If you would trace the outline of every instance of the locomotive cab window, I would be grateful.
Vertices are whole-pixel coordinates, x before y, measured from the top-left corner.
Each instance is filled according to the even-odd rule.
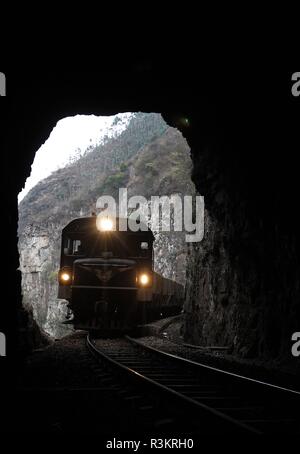
[[[66,255],[72,255],[81,256],[85,255],[85,254],[82,242],[80,239],[72,239],[68,238],[65,242],[64,253]]]
[[[83,251],[83,248],[81,240],[73,240],[73,255],[82,255]]]

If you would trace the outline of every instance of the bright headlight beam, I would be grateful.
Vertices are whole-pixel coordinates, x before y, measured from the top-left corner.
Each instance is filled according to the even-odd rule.
[[[148,275],[144,273],[145,274],[141,274],[140,277],[140,283],[143,285],[147,285],[149,282],[149,277]]]
[[[107,218],[102,218],[99,223],[99,225],[98,229],[101,231],[112,231],[113,229],[113,221],[111,219]]]
[[[67,273],[62,273],[61,278],[64,282],[65,280],[65,282],[70,280],[71,276]]]

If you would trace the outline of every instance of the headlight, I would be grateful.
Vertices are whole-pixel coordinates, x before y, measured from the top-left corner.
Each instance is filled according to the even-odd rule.
[[[62,272],[61,279],[61,280],[66,282],[70,280],[71,278],[71,277],[68,273],[64,272],[63,274]]]
[[[141,272],[137,277],[137,283],[142,287],[147,287],[151,286],[152,282],[151,274],[146,272]]]
[[[100,231],[106,232],[107,231],[112,231],[114,227],[114,225],[113,220],[107,217],[98,217],[96,223],[97,229]]]
[[[60,270],[58,275],[59,283],[63,285],[70,285],[72,281],[72,274],[71,270],[62,268],[64,269],[62,269]]]

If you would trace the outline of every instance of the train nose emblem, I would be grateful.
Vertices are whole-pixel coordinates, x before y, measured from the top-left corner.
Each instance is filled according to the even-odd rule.
[[[114,274],[112,270],[94,270],[94,272],[99,280],[104,283],[106,283],[112,278],[113,274]]]

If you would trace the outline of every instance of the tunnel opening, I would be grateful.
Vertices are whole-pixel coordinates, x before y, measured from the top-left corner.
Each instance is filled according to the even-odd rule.
[[[166,122],[180,130],[191,148],[192,167],[192,179],[197,191],[205,196],[205,236],[201,243],[188,246],[187,257],[185,313],[183,331],[185,341],[198,345],[227,347],[229,352],[240,358],[267,363],[274,367],[283,364],[295,371],[295,359],[291,354],[291,335],[298,330],[299,310],[298,298],[299,290],[297,251],[299,247],[295,233],[296,223],[291,229],[291,223],[283,221],[290,218],[291,202],[284,210],[284,216],[275,217],[277,199],[272,196],[272,181],[255,180],[256,186],[252,185],[252,175],[255,171],[248,161],[242,162],[239,154],[242,135],[249,136],[242,128],[237,137],[230,127],[225,135],[224,128],[205,134],[202,126],[202,137],[195,126],[199,118],[191,112],[187,117],[190,121],[184,121],[184,116],[177,116],[164,111],[162,115]],[[40,343],[40,335],[28,313],[21,310],[19,317],[20,334],[22,348],[31,349]],[[243,159],[256,149],[251,142],[245,148]]]
[[[172,196],[177,195],[183,200],[185,195],[195,196],[196,192],[192,177],[192,163],[189,146],[178,128],[169,126],[160,114],[153,113],[129,112],[106,117],[82,116],[67,117],[59,121],[47,140],[37,152],[33,162],[31,174],[19,196],[18,248],[19,252],[23,306],[32,313],[34,319],[42,330],[52,337],[59,338],[71,332],[72,328],[62,324],[67,314],[66,302],[57,298],[59,260],[62,228],[74,218],[87,216],[96,211],[96,199],[104,194],[117,198],[119,189],[126,188],[128,192],[128,197],[139,195],[149,200],[153,196]],[[154,271],[185,286],[188,249],[184,231],[174,231],[174,218],[172,218],[170,231],[154,230]],[[181,117],[177,126],[188,127],[188,120]]]
[[[294,146],[297,142],[297,115],[290,103],[279,111],[276,97],[271,99],[266,95],[265,88],[248,75],[248,99],[241,99],[244,86],[237,87],[237,77],[227,80],[226,90],[216,91],[199,72],[193,80],[176,66],[160,79],[161,70],[124,73],[121,85],[119,76],[106,73],[101,75],[102,84],[99,88],[99,75],[86,74],[85,96],[78,96],[78,87],[82,85],[82,75],[72,75],[67,84],[58,77],[57,92],[44,90],[50,85],[48,76],[41,80],[31,73],[26,85],[39,87],[42,98],[37,91],[34,100],[19,92],[15,100],[15,110],[20,108],[19,99],[24,100],[19,123],[9,127],[10,136],[16,138],[16,148],[21,151],[16,164],[11,153],[11,166],[14,170],[11,193],[8,198],[12,214],[7,233],[11,246],[11,266],[9,270],[13,280],[15,306],[5,306],[9,314],[12,333],[18,329],[17,348],[27,351],[38,344],[38,336],[29,316],[21,309],[20,273],[15,271],[18,267],[18,254],[16,248],[16,234],[17,216],[16,198],[29,174],[34,152],[49,134],[50,124],[53,128],[57,120],[78,113],[104,115],[130,111],[161,112],[166,122],[182,131],[191,149],[193,168],[192,179],[198,192],[205,197],[205,236],[201,246],[195,244],[188,250],[186,309],[184,332],[186,341],[204,346],[213,344],[227,346],[237,356],[265,362],[287,362],[295,368],[297,359],[291,355],[291,335],[299,331],[299,221],[294,215],[297,204],[296,185],[298,167],[295,163]],[[177,121],[179,117],[190,119],[189,124]],[[275,93],[282,81],[276,78]],[[106,94],[102,86],[112,87]],[[52,104],[52,96],[59,107]],[[8,155],[12,148],[7,144]]]

